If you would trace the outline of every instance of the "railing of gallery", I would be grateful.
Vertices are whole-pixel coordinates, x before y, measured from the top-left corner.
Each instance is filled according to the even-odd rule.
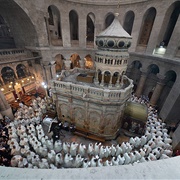
[[[0,50],[0,61],[9,61],[18,59],[22,59],[27,57],[27,52],[23,49],[2,49],[4,50]]]
[[[132,86],[131,82],[130,85],[124,89],[120,90],[119,90],[99,89],[94,87],[89,87],[77,84],[74,84],[70,82],[69,83],[61,81],[58,81],[54,80],[52,84],[53,84],[53,91],[56,93],[61,92],[59,93],[66,94],[70,94],[76,96],[80,96],[84,98],[88,98],[93,99],[105,101],[111,101],[115,102],[125,98],[131,93],[133,84]]]
[[[0,50],[0,56],[6,56],[9,55],[7,56],[12,55],[21,54],[25,54],[25,53],[24,49],[2,49],[4,50]]]

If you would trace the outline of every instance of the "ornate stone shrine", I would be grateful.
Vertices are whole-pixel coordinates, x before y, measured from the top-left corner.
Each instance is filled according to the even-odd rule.
[[[122,120],[125,104],[131,95],[133,86],[133,82],[124,75],[127,68],[127,63],[129,56],[128,52],[131,42],[131,37],[121,26],[118,19],[118,13],[111,25],[96,37],[96,44],[98,49],[95,55],[95,64],[96,70],[90,70],[77,68],[75,69],[63,71],[58,79],[52,81],[52,87],[53,99],[56,103],[57,111],[59,119],[64,122],[66,121],[75,125],[78,130],[86,135],[90,138],[94,136],[106,139],[112,139],[116,137],[122,124]]]

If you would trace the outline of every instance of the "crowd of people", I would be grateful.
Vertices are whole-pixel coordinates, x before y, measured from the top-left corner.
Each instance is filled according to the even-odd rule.
[[[29,107],[20,103],[20,107],[15,114],[14,120],[10,122],[9,118],[5,116],[1,123],[1,165],[22,168],[37,168],[44,169],[48,168],[52,169],[61,168],[85,168],[90,167],[113,166],[138,163],[163,159],[171,157],[173,153],[172,148],[172,140],[168,133],[166,125],[158,115],[157,110],[148,105],[148,101],[141,98],[138,98],[133,95],[129,100],[134,102],[146,104],[148,107],[148,117],[145,134],[141,137],[131,137],[128,141],[121,144],[113,144],[106,146],[99,142],[86,144],[74,142],[64,142],[57,138],[54,142],[44,131],[42,124],[43,117],[46,113],[47,103],[46,99],[36,98]]]

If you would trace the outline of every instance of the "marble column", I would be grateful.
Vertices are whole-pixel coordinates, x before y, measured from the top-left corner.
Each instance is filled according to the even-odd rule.
[[[18,78],[17,71],[14,71],[15,77],[17,80]]]
[[[114,76],[111,75],[108,87],[112,87],[112,77]]]
[[[120,83],[119,82],[121,75],[119,73],[118,76],[115,86],[118,87],[120,87]]]
[[[84,69],[85,67],[85,61],[81,59],[80,61],[79,59],[80,67],[80,68]]]
[[[165,83],[164,79],[162,78],[160,79],[159,80],[156,85],[151,98],[149,104],[152,106],[156,106],[158,100],[163,90]]]
[[[79,16],[79,47],[81,48],[85,48],[86,46],[86,25],[87,27],[86,22],[86,16]]]
[[[56,76],[55,63],[54,65],[53,63],[50,67],[50,68],[52,79],[55,79],[56,77]]]
[[[69,17],[69,13],[68,11],[64,9],[63,13],[62,11],[63,15],[62,17],[61,15],[61,24],[63,24],[61,27],[63,44],[63,47],[71,47],[70,32],[70,28]]]
[[[52,65],[44,65],[43,63],[45,77],[47,84],[49,81],[50,80],[52,79],[51,66]]]
[[[143,72],[142,73],[138,84],[137,89],[135,93],[136,96],[139,97],[142,95],[143,89],[146,81],[147,75],[147,73]]]
[[[102,74],[102,77],[100,85],[101,86],[103,87],[104,85],[104,71]]]
[[[45,18],[45,22],[47,30],[48,38],[49,45],[52,45],[51,40],[50,28],[49,27],[48,17],[43,17]]]

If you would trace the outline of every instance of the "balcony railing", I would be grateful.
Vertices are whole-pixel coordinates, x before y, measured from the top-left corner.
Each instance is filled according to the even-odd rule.
[[[113,102],[118,102],[118,101],[126,99],[132,92],[132,90],[133,84],[131,80],[129,80],[129,84],[126,88],[117,90],[103,89],[98,88],[90,86],[86,86],[69,82],[60,81],[56,80],[53,80],[52,83],[52,87],[53,93],[57,94],[60,93],[74,96],[78,96],[84,98],[89,98],[89,99],[97,101],[98,100],[106,102],[106,101]]]

